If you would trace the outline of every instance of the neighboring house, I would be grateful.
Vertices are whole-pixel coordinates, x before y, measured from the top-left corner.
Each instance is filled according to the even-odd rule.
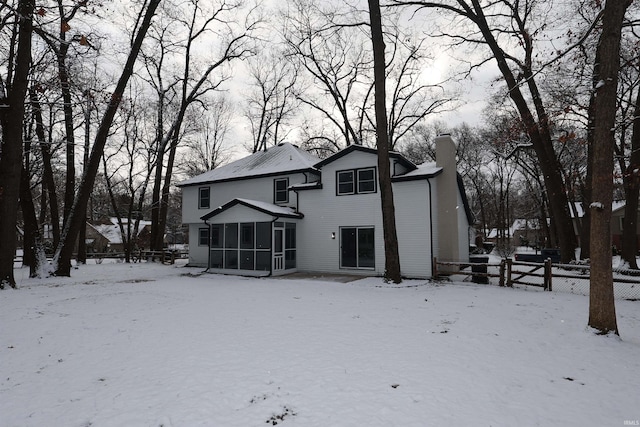
[[[612,245],[618,249],[622,249],[622,244],[623,224],[625,213],[626,201],[614,201],[612,205],[611,230]],[[637,247],[640,248],[640,240],[638,240],[638,234],[640,234],[640,223],[637,223],[636,230],[636,235]]]
[[[510,234],[513,240],[512,240],[516,246],[546,247],[546,240],[545,231],[541,225],[539,219],[534,218],[532,219],[515,219],[513,224],[510,230]]]
[[[611,245],[618,249],[622,248],[623,223],[625,214],[626,201],[622,200],[622,201],[612,201],[611,228]],[[574,223],[574,229],[575,231],[579,242],[580,237],[577,217],[582,218],[584,214],[584,208],[581,202],[575,202],[571,211]],[[639,220],[636,230],[636,237],[638,246],[640,249],[640,222]]]
[[[249,275],[280,275],[298,271],[313,272],[383,275],[385,266],[381,207],[376,150],[356,145],[352,145],[322,161],[290,144],[281,144],[179,183],[183,192],[183,222],[189,226],[189,264],[208,268],[212,272]],[[464,190],[456,171],[454,141],[447,135],[436,138],[436,162],[416,166],[399,153],[391,152],[390,157],[401,270],[404,277],[431,277],[433,269],[433,257],[443,260],[468,262],[469,253],[469,231],[471,216]]]
[[[117,218],[113,217],[105,221],[93,224],[87,223],[86,228],[86,239],[87,251],[96,253],[119,252],[124,252],[123,236]],[[138,239],[137,243],[139,248],[145,247],[144,236],[148,235],[148,229],[151,225],[151,221],[143,221],[141,220],[139,224]],[[126,234],[127,231],[127,218],[122,219]],[[132,230],[133,233],[134,224],[131,224]]]

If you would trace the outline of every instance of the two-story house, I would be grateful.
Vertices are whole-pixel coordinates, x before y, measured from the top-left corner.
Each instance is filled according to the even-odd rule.
[[[376,150],[353,145],[323,160],[317,158],[291,144],[280,144],[182,182],[183,200],[183,222],[189,225],[189,265],[205,267],[212,272],[249,275],[279,275],[298,271],[382,275],[385,267],[381,209]],[[405,277],[431,277],[433,257],[451,261],[467,261],[469,253],[469,231],[471,216],[462,184],[456,172],[454,142],[447,134],[436,139],[436,162],[415,165],[399,153],[391,152],[390,157],[401,270]]]

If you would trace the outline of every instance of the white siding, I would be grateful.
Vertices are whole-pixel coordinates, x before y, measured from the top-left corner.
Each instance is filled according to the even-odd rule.
[[[396,225],[398,237],[401,269],[403,276],[421,278],[430,277],[432,272],[431,233],[432,226],[430,219],[430,198],[428,182],[424,180],[400,182],[393,185],[396,213]]]
[[[189,225],[189,265],[193,266],[204,267],[206,268],[208,263],[208,246],[199,246],[199,229],[207,227],[204,223],[198,223]]]
[[[274,180],[280,178],[289,178],[289,185],[291,185],[305,182],[305,177],[303,173],[266,177],[260,178],[216,183],[205,185],[198,185],[183,187],[182,221],[186,224],[202,222],[200,217],[232,200],[236,198],[242,198],[273,203],[274,201]],[[210,208],[206,209],[198,209],[198,189],[207,186],[211,188],[210,193]],[[289,202],[282,205],[296,207],[297,200],[295,192],[289,190]]]
[[[298,224],[298,269],[305,271],[362,273],[367,274],[384,274],[384,252],[379,192],[368,194],[336,196],[336,172],[340,170],[377,166],[377,156],[368,153],[354,152],[322,167],[322,179],[323,189],[300,191],[300,211],[306,216]],[[373,226],[375,230],[375,270],[340,269],[340,226]],[[332,240],[332,232],[336,237]]]

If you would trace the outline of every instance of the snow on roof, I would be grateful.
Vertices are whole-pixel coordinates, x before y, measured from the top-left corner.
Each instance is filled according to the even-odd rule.
[[[114,244],[122,244],[123,242],[122,235],[119,226],[115,225],[105,224],[99,225],[93,225],[93,227],[111,243]]]
[[[245,178],[266,175],[270,175],[311,169],[320,159],[309,153],[289,143],[283,143],[264,151],[260,151],[221,167],[216,168],[197,176],[181,182],[177,186],[184,186]]]
[[[297,212],[291,207],[277,205],[267,202],[241,198],[237,198],[230,201],[201,217],[202,220],[206,221],[234,206],[240,204],[267,214],[277,217],[298,218],[303,218],[302,214]]]
[[[266,202],[247,199],[239,198],[237,200],[246,205],[254,207],[260,210],[264,211],[278,215],[291,215],[296,213],[294,209],[290,207],[285,206],[281,206]]]
[[[145,226],[153,224],[151,223],[153,222],[146,220],[140,220],[139,223],[139,228],[141,229]],[[116,217],[110,217],[109,219],[112,224],[117,225],[118,225],[118,218]],[[125,227],[128,223],[128,218],[121,218],[121,222]],[[132,225],[135,224],[135,219],[132,219]]]
[[[584,209],[583,202],[574,202],[575,209],[571,209],[571,205],[570,207],[571,218],[582,218],[584,215]],[[615,212],[625,207],[627,202],[624,200],[612,201],[612,212]]]
[[[404,174],[397,176],[391,177],[395,180],[402,180],[417,179],[426,177],[430,177],[434,176],[438,174],[442,171],[442,167],[436,166],[436,162],[427,162],[417,166],[417,168]]]
[[[613,201],[612,204],[612,212],[614,212],[626,206],[626,201],[622,200],[624,201]]]
[[[106,238],[111,244],[122,244],[123,242],[122,234],[119,226],[116,217],[112,217],[108,220],[112,223],[102,224],[88,224],[92,227],[100,234]],[[140,233],[146,225],[151,225],[151,221],[142,221],[141,219],[138,231]],[[128,220],[125,218],[123,218],[122,221],[125,228],[125,234]],[[133,223],[131,231],[133,232]]]
[[[303,183],[291,185],[288,188],[292,190],[300,190],[309,189],[322,188],[321,183],[320,181],[313,181],[315,182]]]
[[[513,235],[516,230],[537,230],[541,228],[539,219],[536,218],[530,219],[519,218],[521,219],[515,219],[513,224],[511,228],[511,234]]]

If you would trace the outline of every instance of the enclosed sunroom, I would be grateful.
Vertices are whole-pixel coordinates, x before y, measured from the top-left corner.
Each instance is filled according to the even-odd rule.
[[[235,199],[201,217],[205,224],[200,230],[200,241],[208,243],[209,254],[207,267],[210,272],[256,276],[279,275],[295,272],[297,268],[297,255],[296,234],[297,222],[304,216],[290,208],[263,202],[245,199]]]

